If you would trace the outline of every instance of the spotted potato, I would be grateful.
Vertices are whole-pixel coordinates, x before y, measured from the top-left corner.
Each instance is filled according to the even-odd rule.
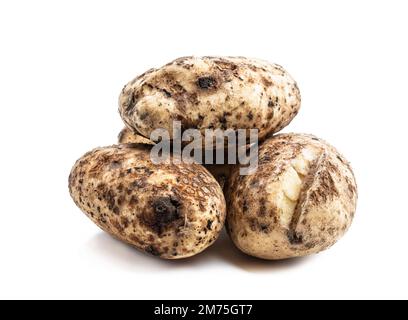
[[[154,165],[149,158],[149,145],[126,144],[94,149],[79,159],[74,166],[69,177],[69,191],[76,205],[100,228],[119,239],[155,256],[167,259],[178,259],[192,256],[204,250],[215,241],[223,228],[226,214],[225,201],[221,188],[216,181],[206,169],[196,164],[177,164],[169,163]]]
[[[148,138],[153,131],[158,128],[167,129],[171,136],[173,132],[173,121],[177,120],[181,122],[183,130],[191,128],[199,129],[204,136],[205,129],[258,129],[260,141],[268,135],[277,132],[289,124],[299,111],[301,99],[299,90],[295,81],[283,67],[262,60],[239,57],[185,57],[177,59],[158,69],[152,69],[135,78],[124,87],[119,98],[119,110],[122,118],[128,127]]]
[[[355,178],[348,161],[332,147],[322,140],[311,135],[299,134],[280,134],[267,140],[260,146],[258,170],[254,175],[240,176],[238,166],[233,169],[226,193],[228,210],[227,227],[230,237],[238,248],[248,254],[259,258],[275,260],[310,255],[328,248],[341,238],[351,225],[356,207],[357,191]]]

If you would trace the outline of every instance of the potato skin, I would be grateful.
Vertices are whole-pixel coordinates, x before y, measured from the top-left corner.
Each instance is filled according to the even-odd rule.
[[[123,120],[128,126],[146,137],[150,137],[151,132],[157,128],[163,128],[172,133],[173,120],[181,121],[183,129],[194,128],[199,129],[203,134],[205,129],[244,129],[259,128],[259,139],[263,139],[269,134],[277,132],[289,124],[298,112],[300,107],[300,93],[295,81],[281,66],[256,59],[250,59],[242,57],[184,57],[175,60],[158,69],[151,69],[128,83],[123,89],[119,99],[119,111]]]
[[[128,128],[125,127],[119,134],[118,137],[118,143],[121,144],[133,144],[131,143],[138,144],[152,145],[156,144],[152,141],[134,132]]]
[[[255,175],[239,176],[239,168],[235,167],[232,171],[229,186],[226,192],[228,213],[227,220],[227,230],[232,240],[239,249],[248,254],[260,258],[273,260],[304,256],[319,252],[330,247],[347,231],[353,220],[357,198],[357,186],[352,170],[347,160],[332,147],[322,140],[311,135],[301,134],[280,134],[265,141],[259,148],[259,166]]]
[[[69,178],[69,189],[74,202],[99,227],[117,238],[155,256],[167,259],[178,259],[192,256],[202,251],[215,241],[223,227],[226,213],[224,196],[220,187],[213,177],[202,166],[194,164],[165,164],[155,165],[150,161],[148,145],[127,144],[96,149],[86,154],[75,163]]]
[[[223,164],[208,164],[210,165],[202,164],[214,177],[220,185],[223,190],[225,184],[229,177],[230,171],[233,165]],[[121,144],[132,143],[137,144],[154,145],[154,142],[138,134],[127,128],[125,128],[118,134],[118,143]],[[224,156],[227,157],[227,155]],[[215,154],[214,157],[215,159]]]

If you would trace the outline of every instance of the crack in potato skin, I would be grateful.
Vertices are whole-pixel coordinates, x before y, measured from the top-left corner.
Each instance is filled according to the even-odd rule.
[[[195,128],[204,133],[204,129],[259,129],[259,138],[263,139],[269,134],[277,132],[289,124],[299,111],[301,99],[299,90],[295,81],[281,66],[261,60],[241,57],[183,57],[175,60],[158,69],[152,69],[129,82],[123,89],[119,98],[119,111],[124,122],[131,128],[148,138],[153,130],[160,127],[172,132],[173,119],[181,121],[183,129]]]
[[[247,254],[261,258],[275,260],[309,255],[327,249],[343,236],[352,223],[357,201],[357,188],[353,172],[348,162],[331,146],[324,141],[311,135],[299,134],[280,134],[266,140],[259,148],[259,165],[256,173],[248,176],[239,176],[239,166],[233,169],[226,194],[228,211],[227,224],[228,233],[237,247]]]
[[[195,255],[214,243],[223,227],[226,214],[224,197],[220,186],[206,169],[196,164],[166,164],[154,165],[150,160],[149,153],[150,147],[146,145],[126,144],[94,149],[79,159],[74,166],[69,177],[69,191],[76,205],[98,226],[115,237],[155,256],[167,259],[179,259]]]

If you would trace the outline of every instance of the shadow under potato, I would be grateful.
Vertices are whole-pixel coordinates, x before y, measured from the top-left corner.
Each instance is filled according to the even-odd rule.
[[[89,242],[89,247],[97,253],[111,258],[114,262],[132,270],[142,269],[143,270],[167,270],[175,268],[179,269],[195,267],[196,268],[205,267],[215,262],[219,263],[223,262],[248,272],[266,272],[283,270],[292,267],[305,263],[313,258],[314,256],[274,261],[268,260],[264,260],[249,256],[238,250],[233,244],[224,230],[217,241],[209,248],[197,255],[186,259],[172,260],[165,260],[152,257],[147,254],[140,251],[133,247],[118,240],[103,232],[96,234]]]

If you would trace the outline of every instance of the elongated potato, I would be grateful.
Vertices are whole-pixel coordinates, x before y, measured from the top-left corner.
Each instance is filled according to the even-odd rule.
[[[69,178],[69,187],[72,198],[79,208],[99,227],[117,238],[153,255],[168,259],[176,259],[190,257],[202,251],[215,241],[223,227],[225,219],[225,201],[221,188],[208,171],[198,164],[166,164],[154,165],[149,158],[149,147],[145,145],[127,144],[96,149],[86,154],[75,163]]]
[[[203,134],[205,129],[248,129],[255,128],[259,129],[259,138],[263,139],[267,135],[278,131],[285,127],[295,117],[300,107],[300,93],[295,81],[281,66],[260,60],[241,57],[183,57],[175,60],[159,69],[152,69],[139,76],[127,84],[123,89],[119,99],[119,110],[125,124],[147,138],[155,128],[165,128],[172,134],[173,130],[173,120],[179,120],[182,124],[182,129],[194,128],[199,129]]]
[[[281,134],[267,140],[259,147],[259,166],[255,175],[239,176],[239,167],[234,168],[231,174],[230,184],[226,192],[228,211],[227,228],[231,238],[237,247],[247,254],[264,259],[282,259],[308,255],[319,252],[333,245],[348,229],[352,221],[356,207],[357,191],[355,179],[349,163],[332,147],[325,142],[311,135],[299,134]]]

